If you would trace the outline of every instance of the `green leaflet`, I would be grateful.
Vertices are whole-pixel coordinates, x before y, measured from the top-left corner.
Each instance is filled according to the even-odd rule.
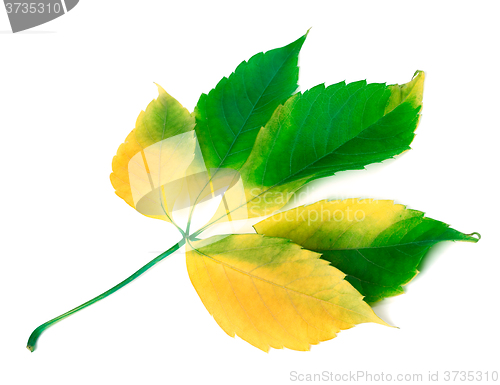
[[[365,165],[391,158],[410,148],[419,119],[423,88],[424,72],[417,72],[413,80],[404,86],[379,84],[368,84],[364,81],[347,84],[343,82],[326,87],[320,85],[302,94],[295,95],[277,109],[265,127],[260,131],[251,154],[240,172],[244,181],[251,216],[270,214],[284,205],[291,193],[310,181],[346,170],[362,169]]]
[[[397,295],[404,292],[401,286],[406,284],[417,274],[423,258],[432,246],[441,241],[458,241],[477,242],[478,238],[456,231],[443,222],[424,217],[424,212],[407,209],[401,205],[394,205],[392,201],[384,201],[349,199],[342,201],[321,201],[311,205],[299,207],[270,217],[258,223],[254,227],[258,233],[267,236],[287,238],[305,248],[322,254],[322,257],[347,275],[346,279],[365,297],[365,301],[371,303],[387,297]]]
[[[298,55],[307,34],[287,46],[255,55],[250,59],[241,63],[228,78],[224,78],[207,95],[202,93],[195,110],[196,124],[195,128],[207,169],[217,169],[222,167],[237,169],[245,162],[252,148],[259,129],[266,124],[276,108],[287,100],[298,87]]]

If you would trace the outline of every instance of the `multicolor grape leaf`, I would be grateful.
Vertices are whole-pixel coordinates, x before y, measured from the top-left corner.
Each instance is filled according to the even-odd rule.
[[[321,253],[321,257],[348,275],[346,279],[364,296],[367,302],[372,303],[387,297],[404,293],[402,286],[408,283],[416,275],[424,257],[432,246],[441,241],[458,241],[477,242],[479,238],[464,234],[451,228],[445,223],[425,217],[424,213],[406,208],[389,200],[347,199],[348,200],[322,201],[310,205],[298,207],[272,216],[254,225],[256,232],[266,236],[287,238],[306,249]]]
[[[388,201],[357,200],[325,201],[276,214],[256,224],[257,234],[228,234],[199,239],[205,230],[217,222],[225,220],[233,224],[249,218],[272,214],[283,207],[300,187],[316,179],[333,175],[339,171],[360,169],[369,164],[391,158],[409,149],[419,120],[422,104],[424,73],[418,70],[410,82],[402,85],[369,84],[365,81],[318,86],[297,95],[298,55],[307,34],[287,46],[256,55],[246,62],[242,62],[228,78],[223,78],[211,92],[201,95],[193,115],[159,86],[159,94],[138,117],[134,128],[113,158],[111,181],[117,195],[142,214],[170,222],[176,226],[182,237],[180,241],[120,283],[100,295],[36,328],[29,338],[27,349],[34,350],[39,337],[48,327],[117,291],[186,244],[186,259],[189,276],[204,305],[227,334],[241,338],[265,352],[274,347],[308,351],[310,346],[335,337],[338,332],[366,322],[388,325],[376,316],[369,303],[404,292],[402,287],[416,275],[425,255],[434,244],[444,240],[478,242],[476,237],[458,232],[444,223],[425,217],[423,213]],[[194,231],[191,227],[196,206],[216,196],[221,196],[221,202],[209,223]],[[174,215],[185,208],[188,212],[187,225],[181,229]]]
[[[236,335],[265,352],[272,348],[287,348],[295,350],[309,350],[310,345],[334,338],[340,330],[348,329],[360,323],[373,322],[386,325],[362,299],[361,295],[344,279],[345,274],[320,258],[320,254],[306,250],[285,239],[268,237],[254,234],[218,236],[192,243],[186,254],[187,265],[189,276],[204,305],[222,329],[232,337]]]

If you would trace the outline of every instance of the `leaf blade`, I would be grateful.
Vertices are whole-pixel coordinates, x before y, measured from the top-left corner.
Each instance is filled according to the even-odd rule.
[[[367,84],[363,81],[348,84],[342,83],[335,84],[326,88],[322,85],[314,87],[303,94],[296,94],[283,105],[278,107],[266,126],[259,132],[252,152],[240,172],[245,181],[248,202],[252,202],[255,198],[264,197],[256,204],[250,204],[249,210],[253,216],[267,215],[283,206],[286,201],[274,204],[278,197],[289,196],[305,184],[315,179],[332,175],[340,171],[361,169],[368,164],[391,158],[408,149],[419,121],[424,77],[423,72],[417,72],[415,77],[408,85],[398,86],[386,86],[382,84]]]
[[[302,249],[285,239],[264,237],[254,234],[213,237],[194,245],[186,254],[186,261],[190,278],[204,305],[224,331],[231,336],[238,336],[262,350],[268,351],[270,347],[277,348],[285,347],[296,350],[309,350],[309,346],[335,337],[338,332],[363,322],[374,322],[384,324],[362,300],[359,294],[344,278],[344,274],[320,258],[318,254]]]
[[[187,133],[193,130],[195,123],[194,117],[175,99],[166,92],[161,86],[157,85],[159,93],[158,98],[150,102],[145,110],[140,113],[137,119],[135,128],[127,136],[124,142],[119,147],[116,154],[113,158],[110,179],[111,183],[115,189],[115,193],[134,209],[137,209],[133,191],[135,187],[131,185],[131,176],[134,172],[131,167],[137,170],[144,170],[148,177],[159,179],[160,167],[156,170],[158,175],[152,176],[148,166],[148,160],[145,151],[163,140]],[[146,215],[154,218],[172,221],[167,215]],[[161,159],[157,162],[161,165]],[[160,156],[163,151],[159,150]]]
[[[268,121],[276,107],[285,101],[297,89],[298,73],[298,55],[307,34],[286,46],[255,55],[250,59],[241,63],[228,78],[224,78],[208,94],[202,94],[195,109],[196,123],[195,129],[200,142],[200,146],[208,169],[229,168],[238,169],[245,161],[252,148],[259,129]]]
[[[322,254],[322,257],[347,275],[346,279],[362,294],[367,302],[372,303],[387,297],[400,294],[404,292],[402,287],[411,281],[417,273],[426,254],[432,246],[441,241],[460,241],[477,242],[478,239],[452,229],[445,223],[428,218],[420,211],[407,209],[402,205],[397,205],[390,201],[348,199],[343,201],[321,201],[311,205],[299,207],[273,216],[254,225],[257,233],[268,236],[284,237],[305,248]]]

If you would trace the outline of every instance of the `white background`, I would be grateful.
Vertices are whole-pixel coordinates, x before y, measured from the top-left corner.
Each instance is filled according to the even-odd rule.
[[[84,0],[65,16],[21,34],[11,35],[6,13],[0,8],[0,121],[1,137],[0,384],[166,384],[197,383],[282,384],[290,382],[290,372],[305,373],[364,371],[374,373],[426,373],[445,370],[499,371],[498,301],[500,260],[498,245],[499,68],[498,41],[500,35],[498,2],[278,1],[98,1]],[[29,335],[36,326],[103,292],[180,239],[170,226],[138,214],[115,195],[109,180],[112,156],[134,125],[137,115],[156,95],[155,81],[192,111],[201,92],[207,92],[251,55],[288,44],[313,26],[301,53],[301,91],[320,83],[366,79],[370,82],[405,83],[417,69],[426,71],[423,117],[410,151],[394,160],[367,167],[365,171],[345,172],[319,184],[310,201],[326,198],[367,197],[393,199],[467,233],[479,231],[483,238],[478,244],[456,243],[440,244],[433,249],[426,269],[407,287],[407,294],[383,302],[374,311],[400,330],[367,323],[341,333],[336,339],[313,346],[309,353],[273,349],[268,355],[241,340],[228,337],[206,311],[189,280],[181,251],[114,295],[46,330],[33,354],[24,348]]]

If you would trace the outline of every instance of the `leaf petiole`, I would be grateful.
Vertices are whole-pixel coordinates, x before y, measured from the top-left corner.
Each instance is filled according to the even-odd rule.
[[[32,352],[36,349],[36,343],[41,334],[48,328],[54,324],[83,309],[103,299],[117,291],[137,278],[156,264],[170,255],[182,247],[185,243],[185,237],[182,240],[149,262],[130,276],[115,286],[96,297],[73,309],[51,320],[46,322],[35,329],[30,336],[26,347]]]

